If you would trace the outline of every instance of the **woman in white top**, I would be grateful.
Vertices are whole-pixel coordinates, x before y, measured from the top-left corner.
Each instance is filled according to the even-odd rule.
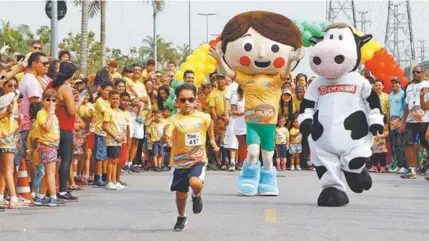
[[[244,116],[244,110],[245,102],[242,89],[240,84],[237,90],[237,94],[232,95],[231,100],[231,109],[232,115],[235,123],[234,130],[234,134],[236,135],[239,145],[238,150],[239,162],[238,169],[240,169],[243,162],[247,156],[247,152],[246,131],[246,126]]]

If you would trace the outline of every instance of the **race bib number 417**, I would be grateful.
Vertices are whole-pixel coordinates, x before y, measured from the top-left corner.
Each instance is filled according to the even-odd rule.
[[[185,135],[185,145],[189,147],[198,146],[202,146],[201,133],[190,133]]]

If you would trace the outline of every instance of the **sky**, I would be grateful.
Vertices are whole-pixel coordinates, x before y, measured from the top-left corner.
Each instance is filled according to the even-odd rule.
[[[295,20],[323,21],[326,17],[326,0],[315,1],[297,0],[269,1],[227,1],[191,0],[191,44],[193,48],[206,41],[206,25],[205,18],[197,13],[217,13],[217,15],[209,17],[209,34],[219,34],[228,20],[237,14],[252,10],[263,10],[276,12]],[[126,53],[130,47],[139,46],[146,35],[153,35],[152,9],[151,5],[142,0],[125,1],[113,0],[108,0],[106,24],[107,46],[120,49]],[[178,46],[188,42],[188,12],[189,3],[185,0],[167,0],[165,10],[157,16],[157,33],[166,40]],[[28,24],[33,31],[43,25],[50,25],[50,21],[44,12],[45,1],[39,0],[26,1],[18,0],[11,1],[0,0],[0,20],[8,21],[14,26],[21,24]],[[371,20],[371,24],[367,25],[367,33],[373,34],[375,40],[384,43],[388,1],[355,0],[356,11],[368,11],[367,20]],[[429,0],[411,0],[411,6],[413,27],[417,56],[420,52],[418,40],[427,40],[425,48],[429,49]],[[81,12],[79,8],[74,6],[72,1],[68,1],[68,13],[59,23],[59,39],[64,38],[68,32],[80,32]],[[308,54],[311,48],[306,50],[306,56],[294,72],[296,73],[303,72],[309,75],[313,75],[308,63]],[[100,25],[100,20],[97,16],[89,21],[89,30],[94,31],[99,39]],[[339,20],[346,20],[341,14]],[[211,35],[208,40],[216,37]],[[429,57],[429,52],[426,51],[426,56]],[[392,1],[396,2],[406,2],[404,1]]]

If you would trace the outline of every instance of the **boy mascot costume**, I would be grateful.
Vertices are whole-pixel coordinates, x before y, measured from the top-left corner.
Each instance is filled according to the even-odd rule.
[[[281,94],[281,85],[286,79],[292,66],[296,66],[298,62],[304,55],[301,33],[294,23],[284,16],[275,13],[262,11],[252,11],[240,14],[230,19],[222,31],[221,40],[216,47],[210,50],[211,55],[218,61],[220,70],[242,86],[245,99],[245,116],[247,132],[248,155],[238,179],[238,192],[244,195],[250,196],[257,195],[279,195],[279,190],[277,184],[275,167],[273,169],[273,162],[275,131]],[[262,148],[263,169],[259,160],[259,152]]]
[[[364,165],[371,154],[371,146],[375,135],[382,134],[385,121],[382,113],[378,96],[367,79],[356,72],[360,62],[361,47],[372,39],[372,35],[358,37],[348,25],[341,23],[333,23],[326,29],[323,37],[310,39],[316,44],[310,54],[310,64],[313,71],[319,75],[318,79],[312,82],[306,92],[300,108],[299,120],[301,133],[308,138],[311,151],[311,159],[314,164],[323,189],[318,199],[318,206],[340,206],[348,204],[349,200],[345,192],[345,185],[341,178],[341,172],[344,172],[345,178],[351,190],[357,193],[361,193],[365,190],[369,190],[372,185],[372,180]]]

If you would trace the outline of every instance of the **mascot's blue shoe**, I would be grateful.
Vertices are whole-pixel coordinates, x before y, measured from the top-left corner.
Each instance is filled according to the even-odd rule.
[[[253,196],[257,194],[258,193],[258,189],[260,178],[260,173],[261,165],[259,161],[258,161],[256,165],[249,166],[245,160],[244,162],[238,180],[238,186],[237,184],[238,191],[240,194],[248,196]]]
[[[261,172],[260,177],[260,181],[259,185],[258,190],[259,195],[266,196],[277,196],[279,195],[279,191],[276,178],[276,171],[274,167],[270,170],[266,170],[262,167],[260,171]]]

